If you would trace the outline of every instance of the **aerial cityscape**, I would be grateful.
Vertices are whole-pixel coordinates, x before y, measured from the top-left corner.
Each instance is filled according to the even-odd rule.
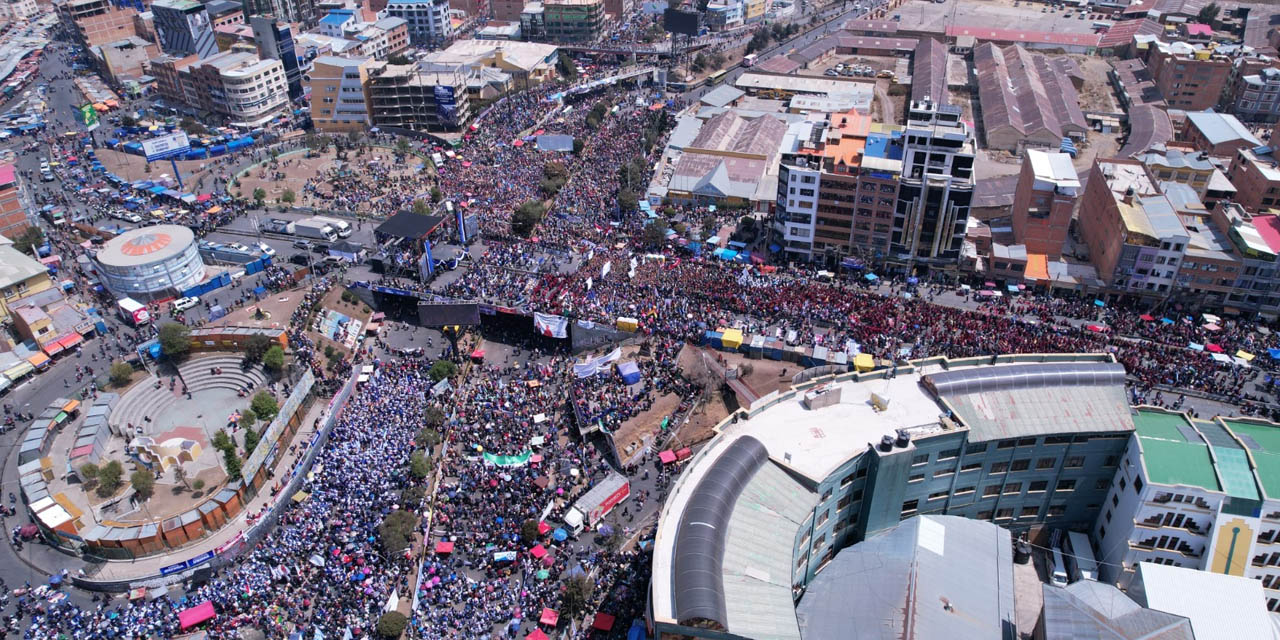
[[[0,636],[28,640],[189,639],[883,640],[1280,640],[1280,150],[1280,4],[1182,0],[0,0],[0,521]]]

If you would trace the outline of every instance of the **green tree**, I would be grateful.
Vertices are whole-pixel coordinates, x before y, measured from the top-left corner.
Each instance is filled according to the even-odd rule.
[[[284,353],[279,344],[273,344],[263,356],[263,367],[269,371],[277,373],[283,369],[284,363]]]
[[[257,430],[251,428],[246,430],[244,441],[245,454],[247,456],[252,454],[260,442],[260,436]]]
[[[576,69],[576,65],[567,53],[561,52],[558,59],[557,66],[559,72],[564,79],[569,82],[575,82],[578,76]]]
[[[214,433],[212,440],[212,444],[215,449],[223,452],[230,451],[234,451],[235,447],[234,441],[230,437],[225,431],[221,429]]]
[[[108,497],[114,495],[121,485],[123,473],[123,465],[118,461],[112,460],[99,469],[98,478],[99,483],[96,493],[101,497]]]
[[[397,65],[407,65],[412,64],[412,60],[407,56],[403,54],[394,54],[387,57],[388,64]]]
[[[437,187],[433,186],[431,190],[431,199],[433,203],[439,203],[444,199],[444,195],[442,191]]]
[[[426,409],[424,413],[424,422],[428,428],[437,430],[442,427],[447,417],[443,410],[438,407],[432,406]]]
[[[573,141],[573,153],[576,155],[581,154],[584,147],[584,143],[581,138],[575,137]]]
[[[235,481],[241,479],[242,462],[233,449],[223,451],[223,457],[224,467],[227,475],[230,480]]]
[[[644,229],[642,238],[646,246],[653,247],[657,247],[665,242],[666,234],[669,227],[667,223],[664,219],[659,218],[651,221]]]
[[[633,212],[638,209],[638,199],[635,193],[628,189],[621,189],[618,194],[618,205],[620,210],[625,213]]]
[[[415,438],[415,445],[428,449],[432,449],[438,445],[442,439],[439,432],[429,427],[423,427],[417,434]]]
[[[279,406],[274,396],[265,390],[257,392],[252,399],[250,406],[258,417],[264,421],[270,421],[279,413]]]
[[[415,451],[410,458],[409,467],[411,476],[418,480],[424,480],[430,473],[432,466],[431,461],[423,451]]]
[[[203,479],[197,479],[191,484],[193,491],[201,491],[207,485]]]
[[[569,619],[577,618],[586,613],[591,606],[595,586],[593,581],[585,575],[574,575],[567,579],[564,588],[563,596],[561,600],[560,615],[565,616]]]
[[[174,477],[175,481],[190,489],[190,485],[188,483],[188,474],[182,464],[176,464],[173,469]]]
[[[14,248],[20,252],[29,255],[33,253],[36,247],[42,246],[45,242],[45,235],[41,228],[34,226],[26,228],[18,238],[14,240]]]
[[[521,528],[521,536],[523,541],[527,544],[532,544],[537,541],[539,537],[538,526],[538,520],[530,518],[523,522]]]
[[[393,511],[385,516],[383,520],[379,525],[379,537],[384,550],[389,555],[396,555],[404,551],[409,546],[412,533],[417,523],[414,515],[402,509]]]
[[[691,66],[698,71],[705,69],[709,62],[709,61],[706,55],[702,53],[698,53],[694,59]]]
[[[90,462],[82,465],[79,470],[79,474],[86,491],[90,490],[98,483],[98,479],[100,468],[95,464]]]
[[[162,324],[159,331],[159,342],[164,355],[173,359],[180,359],[190,351],[190,329],[185,325],[173,322]]]
[[[110,366],[109,373],[109,377],[111,384],[117,387],[122,387],[128,384],[134,371],[133,367],[123,362],[117,361]]]
[[[384,638],[399,638],[403,633],[408,623],[407,617],[397,611],[390,611],[383,614],[380,618],[377,624],[377,633]]]
[[[124,127],[133,127],[137,125],[137,119],[130,115],[125,114],[121,118],[121,125]]]
[[[266,336],[262,334],[252,334],[245,344],[245,358],[250,362],[257,362],[261,360],[273,342]]]
[[[426,497],[425,488],[419,485],[406,487],[401,493],[400,500],[401,507],[408,510],[416,510],[420,508]]]
[[[247,406],[241,410],[241,417],[238,423],[243,427],[251,427],[258,420],[258,416],[250,406]]]
[[[130,477],[130,482],[136,496],[141,502],[145,502],[154,495],[154,477],[150,471],[143,469],[132,473]]]
[[[257,206],[261,207],[267,196],[267,192],[264,188],[258,187],[253,190],[252,195],[253,199],[256,203]]]
[[[528,237],[540,222],[545,212],[545,207],[541,202],[534,200],[529,200],[520,205],[512,215],[511,224],[512,232],[521,236]]]
[[[1197,18],[1199,22],[1207,24],[1213,24],[1216,20],[1220,12],[1220,7],[1216,2],[1212,2],[1204,6],[1199,10]]]
[[[280,200],[284,203],[289,204],[293,204],[296,200],[296,193],[291,189],[286,189],[282,194]]]
[[[453,362],[446,360],[437,360],[429,370],[429,376],[433,382],[438,382],[443,379],[452,377],[456,372],[456,366]]]
[[[403,155],[407,154],[410,149],[410,144],[408,140],[402,137],[397,140],[396,146],[396,150],[398,154]]]
[[[422,199],[413,200],[412,208],[412,212],[419,215],[429,215],[431,212],[431,206],[426,200]]]

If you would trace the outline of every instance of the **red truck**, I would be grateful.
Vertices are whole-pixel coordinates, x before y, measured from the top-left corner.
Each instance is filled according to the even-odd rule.
[[[630,495],[629,479],[615,472],[611,472],[607,477],[589,490],[570,507],[564,518],[565,525],[577,536],[585,527],[593,528],[615,507]]]

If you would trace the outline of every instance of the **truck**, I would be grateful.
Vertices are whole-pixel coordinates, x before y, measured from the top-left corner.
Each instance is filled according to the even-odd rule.
[[[295,221],[292,226],[294,227],[294,235],[301,237],[331,242],[335,241],[338,237],[337,231],[329,223],[314,217]]]
[[[146,306],[131,298],[127,297],[117,300],[117,307],[120,317],[126,322],[136,327],[144,325],[150,322],[151,318]]]
[[[354,229],[351,224],[345,221],[333,218],[317,216],[312,219],[322,221],[329,224],[337,233],[340,238],[346,238],[352,235]]]
[[[612,471],[607,477],[589,490],[571,506],[564,516],[564,525],[576,536],[588,527],[595,528],[610,511],[630,495],[629,480],[624,476]]]
[[[752,53],[743,57],[742,64],[743,67],[753,67],[758,59],[758,54]]]
[[[261,225],[261,230],[272,233],[293,235],[295,231],[293,223],[283,219],[271,219],[264,221]]]

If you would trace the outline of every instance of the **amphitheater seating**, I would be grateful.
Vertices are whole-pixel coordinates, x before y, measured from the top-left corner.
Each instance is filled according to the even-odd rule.
[[[178,367],[192,394],[206,390],[215,389],[237,390],[247,387],[254,389],[266,383],[267,377],[263,369],[256,365],[248,370],[242,370],[240,364],[243,357],[239,354],[226,354],[195,358]],[[125,394],[113,409],[108,423],[122,427],[128,424],[142,425],[146,416],[157,417],[186,398],[181,393],[181,383],[171,392],[168,385],[169,376],[163,376],[161,388],[154,387],[154,377],[148,378]],[[221,367],[222,375],[212,375],[211,369]]]

